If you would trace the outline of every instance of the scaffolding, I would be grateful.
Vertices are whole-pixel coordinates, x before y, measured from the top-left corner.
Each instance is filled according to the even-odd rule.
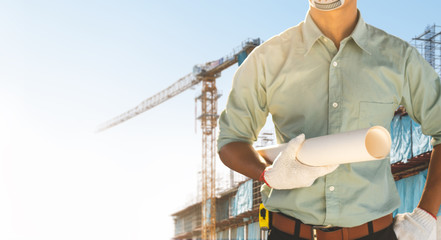
[[[423,33],[417,36],[412,39],[412,44],[418,49],[421,54],[426,60],[436,71],[441,76],[441,27],[434,24],[432,25],[428,25]]]
[[[261,200],[261,196],[260,191],[261,183],[256,180],[249,179],[217,195],[216,200],[216,239],[220,240],[233,239],[257,239],[260,234],[260,230],[258,227],[258,211]],[[202,202],[199,202],[183,209],[173,214],[175,226],[174,239],[202,239],[202,215],[201,217]]]
[[[274,130],[264,130],[266,131],[262,131],[258,137],[258,138],[255,144],[255,147],[259,147],[257,148],[268,146],[275,145],[276,143]]]

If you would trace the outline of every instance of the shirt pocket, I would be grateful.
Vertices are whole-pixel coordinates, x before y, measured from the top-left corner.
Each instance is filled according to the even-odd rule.
[[[390,123],[395,111],[396,105],[392,102],[388,103],[380,102],[375,102],[361,101],[359,107],[359,111],[358,128],[368,128],[374,126],[378,126],[376,125],[382,126],[389,130],[390,126]]]

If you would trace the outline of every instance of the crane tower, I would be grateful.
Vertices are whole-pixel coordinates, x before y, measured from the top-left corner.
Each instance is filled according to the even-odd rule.
[[[208,239],[212,240],[216,239],[216,203],[215,186],[216,182],[215,175],[216,169],[215,165],[216,157],[216,131],[218,115],[217,110],[217,100],[219,97],[216,86],[216,79],[220,76],[222,71],[238,62],[240,63],[253,49],[261,43],[259,38],[255,39],[248,39],[242,42],[240,46],[234,49],[232,53],[217,60],[194,66],[193,72],[183,77],[165,89],[150,97],[143,101],[135,107],[105,122],[98,127],[97,132],[103,131],[126,121],[154,107],[188,89],[202,82],[202,89],[201,94],[197,99],[201,101],[201,116],[200,116],[202,132],[202,198],[201,239]]]

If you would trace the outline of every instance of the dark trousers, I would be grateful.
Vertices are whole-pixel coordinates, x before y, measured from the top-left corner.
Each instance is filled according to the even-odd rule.
[[[356,240],[397,240],[397,238],[393,229],[393,224],[392,224],[388,227],[380,231],[376,232],[369,236],[363,237]],[[295,236],[285,233],[273,227],[270,231],[268,236],[268,240],[309,240],[307,239],[299,238]]]

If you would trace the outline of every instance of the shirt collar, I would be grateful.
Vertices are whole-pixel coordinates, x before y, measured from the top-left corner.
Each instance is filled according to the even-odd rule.
[[[369,54],[371,54],[371,50],[369,46],[369,29],[367,24],[366,24],[361,16],[360,12],[358,10],[358,14],[359,18],[356,26],[351,36],[358,46]]]
[[[324,35],[317,26],[310,15],[309,10],[304,21],[303,28],[302,27],[304,44],[306,50],[305,55],[307,55],[316,41],[322,36]],[[358,21],[354,30],[350,36],[358,46],[369,54],[371,53],[368,43],[368,27],[361,16],[360,12],[358,10],[359,17]]]
[[[303,38],[305,49],[306,50],[305,55],[307,55],[314,44],[323,34],[317,26],[310,15],[309,11],[308,11],[302,28],[303,34]]]

